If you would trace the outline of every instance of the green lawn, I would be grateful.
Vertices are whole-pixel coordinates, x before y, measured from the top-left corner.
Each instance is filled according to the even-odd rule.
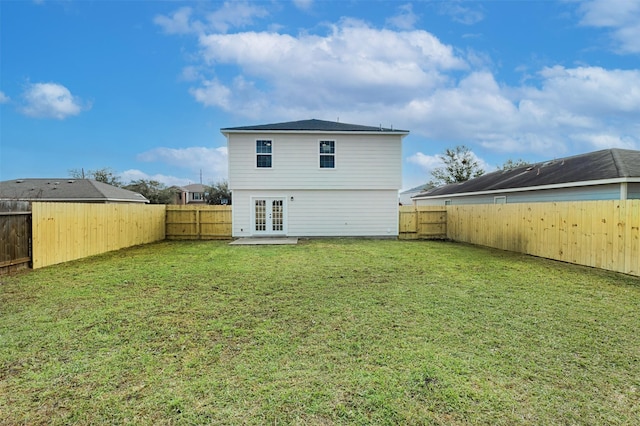
[[[0,277],[0,424],[124,424],[147,425],[178,424],[372,424],[609,425],[636,424],[640,415],[640,279],[531,257],[452,243],[336,239],[303,241],[298,246],[228,246],[226,242],[162,242],[16,275]]]

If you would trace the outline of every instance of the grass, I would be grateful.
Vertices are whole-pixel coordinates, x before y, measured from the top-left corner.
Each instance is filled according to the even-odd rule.
[[[640,418],[640,280],[633,277],[460,244],[436,242],[411,242],[337,239],[304,241],[296,246],[229,246],[224,242],[160,242],[0,279],[0,424],[256,424],[375,424],[452,425],[585,424],[632,425]]]

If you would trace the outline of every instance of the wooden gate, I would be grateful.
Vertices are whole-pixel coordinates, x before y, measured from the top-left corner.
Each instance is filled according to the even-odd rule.
[[[4,201],[0,203],[0,274],[6,274],[13,271],[30,267],[31,263],[32,248],[31,243],[31,215],[28,202]]]

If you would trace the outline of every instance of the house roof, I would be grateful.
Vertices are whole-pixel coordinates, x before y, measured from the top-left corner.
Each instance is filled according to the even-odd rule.
[[[607,149],[515,168],[510,170],[501,170],[483,175],[465,182],[451,184],[431,189],[417,195],[413,198],[448,196],[459,196],[465,194],[516,190],[534,190],[543,187],[556,187],[579,186],[608,183],[616,181],[621,182],[636,178],[640,181],[640,151],[621,149]]]
[[[410,131],[383,127],[367,126],[337,122],[328,121],[313,119],[260,125],[225,128],[221,129],[222,134],[231,133],[239,133],[260,131],[263,132],[280,132],[284,131],[291,132],[338,132],[342,133],[346,132],[385,133],[393,133],[406,135]]]
[[[190,184],[182,187],[182,189],[188,192],[203,192],[207,191],[205,185],[197,183],[193,183],[195,184]]]
[[[0,199],[42,201],[94,202],[127,202],[148,203],[149,201],[141,194],[111,185],[93,180],[87,179],[71,179],[67,178],[55,179],[29,178],[31,179],[17,179],[0,182]]]
[[[418,193],[423,191],[424,189],[428,184],[429,183],[425,183],[409,189],[408,189],[399,193],[402,194],[400,195],[405,194]]]

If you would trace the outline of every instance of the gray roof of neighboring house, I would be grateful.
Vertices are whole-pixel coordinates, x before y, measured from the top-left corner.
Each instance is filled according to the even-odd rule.
[[[288,131],[303,132],[307,131],[312,132],[376,132],[406,134],[410,131],[388,128],[371,126],[367,126],[337,122],[313,119],[305,120],[277,123],[261,125],[234,127],[221,129],[222,133],[246,132],[261,131],[271,132]]]
[[[55,179],[30,178],[26,179],[17,179],[0,182],[0,199],[40,201],[94,202],[127,202],[148,203],[149,201],[141,194],[90,179],[71,179],[67,178]]]
[[[427,197],[447,195],[528,188],[552,185],[574,184],[580,182],[587,182],[617,180],[622,180],[630,178],[640,178],[640,151],[621,149],[607,149],[569,157],[561,158],[508,170],[501,170],[483,175],[465,182],[451,184],[439,187],[420,193],[415,197]]]
[[[408,189],[404,191],[400,192],[400,194],[406,194],[415,193],[423,191],[426,186],[430,184],[426,183],[425,183],[409,189]]]
[[[182,189],[187,191],[190,192],[205,192],[206,190],[206,186],[202,184],[196,183],[195,184],[191,184],[181,187]]]

